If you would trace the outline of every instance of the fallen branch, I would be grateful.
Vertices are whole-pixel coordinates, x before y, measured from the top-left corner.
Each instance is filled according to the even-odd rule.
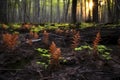
[[[41,38],[37,39],[32,39],[31,42],[36,42],[41,41]],[[29,41],[26,41],[26,43],[29,43]]]
[[[0,71],[20,71],[25,69],[0,69]]]

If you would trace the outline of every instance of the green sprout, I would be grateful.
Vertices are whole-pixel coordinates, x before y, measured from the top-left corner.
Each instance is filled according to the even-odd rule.
[[[76,51],[80,51],[85,49],[92,50],[93,48],[91,46],[87,45],[83,45],[83,46],[75,48],[74,50]]]
[[[102,57],[106,59],[106,60],[110,60],[111,59],[110,52],[112,49],[110,49],[103,45],[99,45],[98,44],[97,49],[100,55],[101,53]]]
[[[41,60],[36,62],[37,64],[41,65],[46,69],[47,69],[50,62],[50,55],[48,51],[48,50],[40,48],[34,49],[39,52],[38,53],[41,58]]]
[[[99,45],[97,46],[97,50],[100,56],[101,55],[104,59],[109,60],[111,59],[110,52],[112,49],[110,49],[103,45]],[[90,51],[94,49],[90,46],[88,45],[85,45],[78,47],[73,50],[78,51],[86,50],[86,49]]]

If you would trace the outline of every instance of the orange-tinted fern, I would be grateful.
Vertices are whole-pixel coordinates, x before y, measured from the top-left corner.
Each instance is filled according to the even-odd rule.
[[[2,23],[2,28],[5,29],[7,29],[7,25],[3,24]]]
[[[33,36],[35,38],[33,39],[38,39],[39,37],[39,35],[35,32]]]
[[[3,41],[6,46],[10,49],[14,49],[16,46],[18,42],[18,34],[11,34],[5,33],[7,34],[3,34]]]
[[[30,31],[29,33],[32,38],[37,39],[39,38],[39,35],[35,32]]]
[[[93,45],[94,55],[97,55],[97,47],[100,41],[101,37],[100,33],[99,31],[96,35],[96,37],[94,41],[93,40]]]
[[[48,44],[49,34],[48,32],[44,31],[43,34],[43,42],[46,44]]]
[[[27,43],[30,45],[34,44],[33,43],[31,39],[27,39]]]
[[[73,39],[71,47],[73,49],[77,47],[78,47],[78,46],[80,42],[80,35],[78,31],[73,37],[72,39]]]
[[[49,49],[50,49],[51,58],[50,61],[50,65],[55,68],[59,67],[59,59],[61,55],[61,51],[60,48],[57,48],[55,43],[53,41],[52,44],[51,44]]]

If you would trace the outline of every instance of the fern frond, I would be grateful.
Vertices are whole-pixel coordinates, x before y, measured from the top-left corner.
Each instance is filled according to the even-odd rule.
[[[101,37],[100,30],[96,35],[96,37],[94,41],[93,42],[93,54],[94,56],[98,56],[98,54],[97,47],[101,39]]]
[[[57,48],[55,43],[53,41],[52,44],[51,43],[49,50],[50,48],[50,53],[53,54]]]
[[[99,31],[96,35],[96,37],[94,41],[93,42],[93,47],[94,49],[98,47],[97,46],[99,43],[101,39],[101,37],[100,33]]]
[[[80,35],[78,31],[73,37],[72,39],[73,39],[71,47],[72,47],[72,49],[76,48],[76,46],[77,48],[80,42]]]
[[[13,49],[15,48],[18,42],[18,37],[19,39],[18,34],[11,34],[5,33],[7,34],[3,34],[3,42],[8,48]]]
[[[30,31],[29,34],[31,38],[38,39],[39,37],[39,36],[36,32]]]
[[[49,34],[48,32],[44,31],[43,34],[43,42],[46,44],[48,44]]]
[[[34,39],[38,39],[39,37],[39,36],[35,31],[33,38],[34,36]]]
[[[61,51],[60,48],[57,48],[55,43],[53,41],[50,47],[50,52],[51,56],[50,63],[51,67],[57,68],[58,66],[59,68],[59,59],[61,55]]]

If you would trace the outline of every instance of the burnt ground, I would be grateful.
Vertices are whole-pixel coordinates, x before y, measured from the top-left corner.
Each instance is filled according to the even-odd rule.
[[[43,39],[42,41],[43,35],[41,31],[39,34],[39,38],[42,40],[38,41],[32,43],[34,44],[30,45],[25,42],[25,38],[28,37],[28,33],[24,33],[20,32],[20,39],[19,37],[20,44],[14,49],[16,50],[10,50],[3,45],[2,42],[2,38],[0,40],[0,80],[120,80],[120,46],[117,41],[119,39],[120,33],[120,27],[112,28],[108,28],[105,27],[101,28],[93,28],[79,29],[81,38],[79,46],[87,43],[91,45],[94,39],[95,39],[96,34],[100,29],[101,31],[101,39],[102,37],[100,44],[103,44],[112,49],[111,54],[112,59],[110,60],[102,60],[98,58],[96,59],[92,59],[90,54],[89,56],[87,50],[81,51],[73,51],[70,46],[71,45],[73,32],[70,32],[75,29],[69,29],[67,34],[64,30],[62,33],[57,33],[53,30],[48,30],[49,34],[49,42],[47,45],[43,43]],[[57,47],[61,48],[62,55],[67,61],[66,63],[62,62],[60,62],[60,67],[54,70],[54,68],[49,69],[49,68],[46,69],[42,66],[36,63],[40,58],[40,56],[38,56],[38,52],[34,49],[39,48],[43,48],[48,49],[52,41],[53,41],[56,43]],[[0,37],[2,37],[2,32],[1,31]]]

